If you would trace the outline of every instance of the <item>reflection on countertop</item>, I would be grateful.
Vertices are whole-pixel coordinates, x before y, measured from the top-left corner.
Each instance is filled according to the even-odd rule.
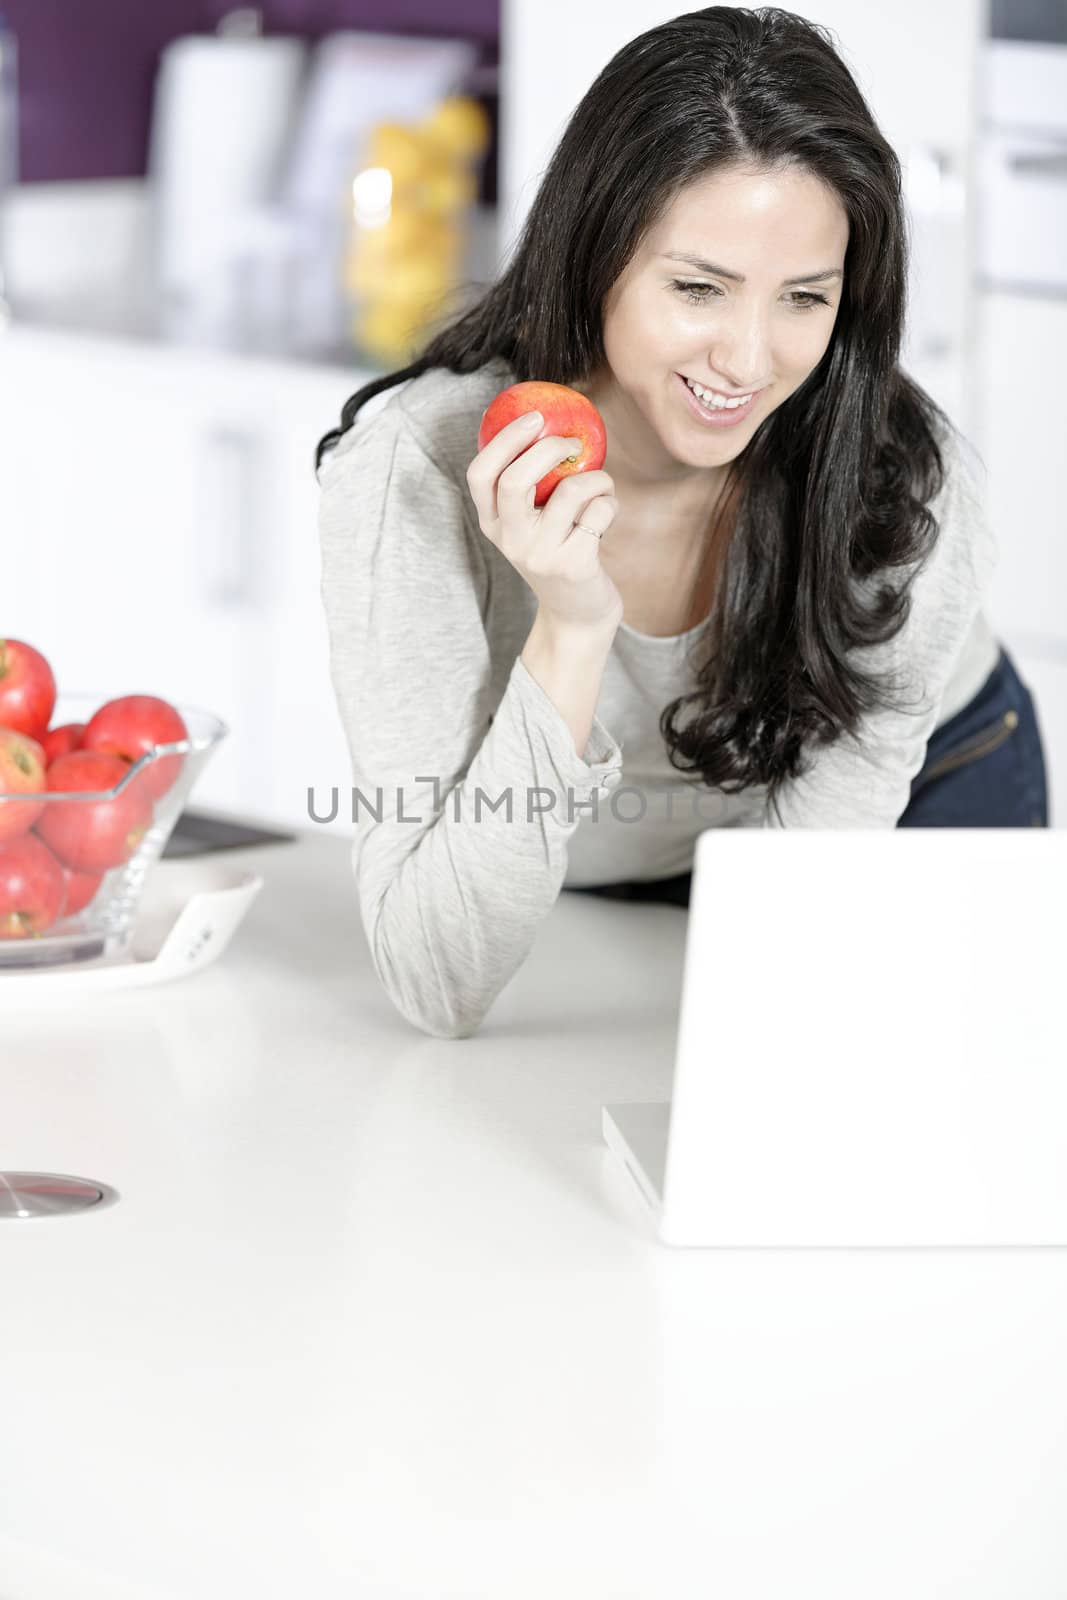
[[[297,833],[241,822],[235,818],[218,813],[188,808],[182,812],[169,837],[162,853],[164,858],[201,856],[218,851],[282,842],[295,842]]]

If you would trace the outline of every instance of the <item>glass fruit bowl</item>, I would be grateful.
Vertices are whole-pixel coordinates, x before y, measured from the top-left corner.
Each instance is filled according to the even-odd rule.
[[[186,726],[187,739],[157,746],[134,762],[111,788],[63,792],[0,793],[0,998],[4,971],[101,958],[122,958],[128,951],[143,887],[208,759],[229,731],[219,717],[200,709],[173,701]],[[109,699],[108,695],[59,694],[51,724],[84,723]]]

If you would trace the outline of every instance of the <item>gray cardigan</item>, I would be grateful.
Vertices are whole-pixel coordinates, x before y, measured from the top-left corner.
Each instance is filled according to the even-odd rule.
[[[729,797],[672,767],[658,725],[662,707],[692,684],[707,623],[675,638],[648,637],[621,623],[611,647],[588,744],[580,757],[562,715],[519,658],[536,613],[537,597],[481,531],[466,481],[483,409],[515,376],[499,357],[472,375],[433,369],[391,391],[389,399],[347,433],[320,466],[319,533],[332,680],[351,755],[351,784],[338,775],[342,815],[353,814],[353,862],[362,920],[378,977],[401,1014],[419,1029],[444,1038],[470,1035],[522,962],[562,886],[667,877],[691,868],[696,836],[706,827],[891,828],[902,814],[932,731],[971,699],[994,666],[999,648],[980,606],[997,557],[975,470],[955,438],[946,442],[948,482],[931,507],[942,528],[933,554],[914,582],[910,619],[895,639],[861,654],[896,671],[914,691],[916,712],[871,714],[860,734],[812,752],[808,774],[786,786],[772,811],[762,788]]]

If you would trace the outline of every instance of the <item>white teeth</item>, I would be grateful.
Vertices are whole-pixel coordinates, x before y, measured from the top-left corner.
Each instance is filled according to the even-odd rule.
[[[694,392],[704,405],[711,409],[736,409],[748,403],[751,398],[751,394],[730,399],[724,399],[715,395],[713,391],[707,389],[686,378],[686,384]]]

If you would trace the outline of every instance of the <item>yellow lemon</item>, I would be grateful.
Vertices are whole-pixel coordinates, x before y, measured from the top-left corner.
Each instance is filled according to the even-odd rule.
[[[409,255],[438,252],[455,254],[462,242],[462,232],[450,219],[433,216],[423,210],[410,206],[394,207],[387,223],[378,227],[356,226],[352,236],[362,254],[369,258],[384,260],[403,260]]]
[[[428,142],[421,132],[407,125],[386,121],[378,124],[373,128],[360,153],[361,164],[370,167],[385,167],[391,174],[394,194],[412,186],[420,180],[429,154]]]
[[[345,262],[343,275],[345,287],[349,294],[366,298],[415,299],[428,303],[438,299],[448,291],[454,281],[454,263],[437,253],[409,256],[398,262],[383,262],[367,258],[359,254],[351,255]]]
[[[444,99],[421,121],[420,128],[437,145],[455,159],[473,161],[484,155],[490,143],[491,125],[488,114],[480,102],[468,96],[454,95]]]
[[[354,335],[359,344],[374,357],[384,362],[405,362],[411,359],[420,347],[426,320],[426,310],[421,304],[409,302],[382,300],[361,307],[354,318],[352,325]]]
[[[356,224],[351,227],[341,268],[342,281],[348,295],[366,297],[387,289],[394,278],[412,264],[430,276],[427,281],[437,283],[460,272],[466,245],[465,231],[452,216],[436,216],[411,204],[401,204],[393,209],[387,221],[378,227]]]
[[[394,268],[387,292],[390,299],[420,301],[426,304],[435,303],[446,294],[451,285],[452,279],[446,263],[433,256],[408,257]]]
[[[436,163],[424,175],[419,188],[420,200],[428,212],[436,216],[447,216],[464,210],[475,203],[478,192],[478,180],[469,168],[452,163]]]
[[[368,257],[361,251],[355,250],[349,252],[344,261],[341,279],[348,298],[367,298],[377,296],[387,286],[389,278],[389,264]]]

